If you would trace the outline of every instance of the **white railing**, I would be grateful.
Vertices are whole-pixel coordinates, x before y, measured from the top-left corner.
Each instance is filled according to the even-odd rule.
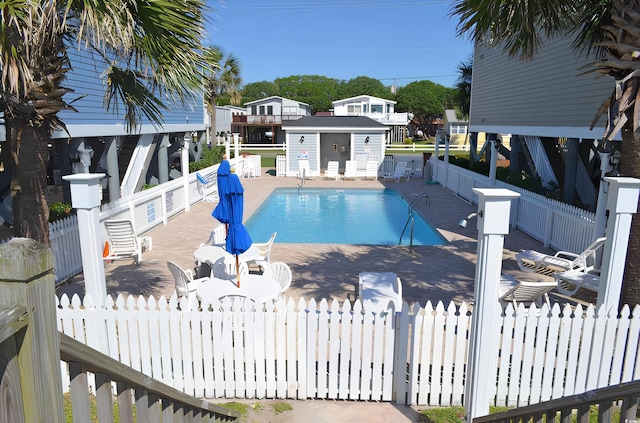
[[[435,144],[389,144],[385,146],[387,154],[396,153],[424,152],[435,152]],[[469,145],[450,145],[449,150],[453,152],[467,152],[471,149]],[[439,148],[439,154],[444,154],[445,147],[442,144]]]
[[[108,297],[106,308],[94,308],[86,296],[84,305],[76,295],[71,301],[65,295],[58,301],[57,320],[60,331],[128,366],[190,395],[207,398],[309,398],[390,401],[409,405],[442,406],[462,404],[472,313],[468,304],[431,305],[407,304],[397,313],[362,312],[360,302],[310,301],[268,303],[263,310],[230,311],[231,302],[211,304],[210,311],[179,311],[175,294],[171,299]],[[632,311],[625,305],[620,318],[597,315],[594,307],[571,309],[569,305],[526,309],[521,303],[516,310],[509,304],[502,316],[497,316],[496,337],[501,340],[495,349],[497,367],[490,376],[493,405],[510,406],[530,404],[637,379],[636,358],[640,333],[640,305]],[[187,307],[188,299],[183,298],[182,305]]]
[[[158,224],[167,224],[170,218],[185,210],[184,182],[179,178],[143,191],[138,192],[129,197],[102,205],[102,209],[99,215],[101,221],[112,219],[127,219],[132,221],[137,235],[143,235]],[[79,235],[76,216],[71,216],[59,221],[49,223],[50,245],[54,259],[55,283],[60,283],[82,272],[82,264]],[[188,193],[189,205],[202,200],[202,192],[194,172],[189,175]],[[198,171],[204,174],[213,174],[217,172],[218,164]],[[243,158],[230,160],[232,166],[237,164]]]
[[[594,233],[595,214],[580,208],[557,201],[518,187],[496,180],[496,187],[505,188],[512,190],[521,194],[520,198],[513,201],[511,211],[511,225],[544,244],[544,246],[557,250],[576,252],[582,251],[597,237]],[[470,202],[477,204],[477,196],[473,193],[472,188],[485,188],[489,186],[489,177],[436,159],[432,157],[430,161],[432,172],[432,178],[457,195]]]

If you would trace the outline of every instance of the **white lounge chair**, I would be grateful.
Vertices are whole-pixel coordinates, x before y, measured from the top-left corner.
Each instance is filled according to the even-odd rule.
[[[570,296],[574,296],[582,290],[590,291],[597,294],[599,287],[601,278],[599,272],[595,270],[585,272],[579,269],[572,269],[562,272],[558,272],[554,274],[555,279],[557,284],[559,293]]]
[[[118,259],[129,258],[133,258],[137,264],[142,261],[142,250],[151,251],[152,247],[152,238],[148,236],[142,237],[138,237],[135,232],[131,220],[111,220],[103,222],[107,233],[109,254],[102,258],[107,262]]]
[[[292,278],[292,273],[290,267],[286,263],[280,262],[272,262],[267,268],[265,274],[275,280],[280,286],[279,298],[283,298],[286,290],[291,286]]]
[[[357,164],[355,161],[351,160],[347,160],[345,163],[345,170],[343,175],[343,179],[353,179],[357,178]]]
[[[589,271],[597,268],[597,251],[604,246],[606,238],[602,237],[597,239],[582,252],[577,254],[566,251],[559,251],[552,255],[545,254],[534,250],[523,250],[515,255],[519,269],[528,272],[533,272],[548,275],[553,275],[554,273],[574,269],[585,271]]]
[[[299,159],[298,161],[299,169],[297,177],[301,179],[314,179],[314,176],[311,175],[310,165],[308,159]]]
[[[383,176],[385,180],[390,180],[395,179],[397,183],[398,182],[399,182],[401,178],[405,177],[406,180],[406,172],[407,162],[398,162],[395,167],[395,169],[393,173],[387,173]]]
[[[363,310],[378,312],[387,310],[390,302],[393,302],[396,311],[400,311],[402,307],[402,284],[400,279],[395,273],[389,272],[375,273],[377,272],[361,272],[359,276],[358,292],[359,298],[362,303]]]
[[[168,260],[167,265],[174,279],[176,293],[179,301],[183,297],[187,297],[189,301],[189,309],[190,309],[197,304],[196,290],[200,284],[210,278],[205,277],[194,279],[193,274],[190,269],[185,270],[175,263]]]
[[[324,173],[324,179],[332,179],[339,180],[339,161],[329,161],[327,164],[327,168]]]
[[[196,171],[196,175],[197,185],[198,189],[201,194],[201,202],[218,202],[219,200],[217,189],[217,182],[215,173],[207,174],[202,174]]]
[[[377,180],[378,176],[378,162],[376,161],[367,161],[365,173],[365,179],[372,179]]]
[[[553,281],[518,281],[511,275],[501,275],[499,291],[499,300],[502,302],[512,302],[515,308],[518,302],[534,303],[539,306],[542,305],[540,300],[542,297],[549,307],[551,306],[548,293],[557,287],[557,282]]]

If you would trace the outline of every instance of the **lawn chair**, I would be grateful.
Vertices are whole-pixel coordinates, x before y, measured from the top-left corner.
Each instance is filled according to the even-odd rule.
[[[399,183],[400,179],[404,177],[406,181],[406,174],[407,162],[398,162],[395,167],[395,169],[393,173],[387,173],[383,176],[385,180],[390,180],[395,179]]]
[[[522,271],[531,272],[552,276],[557,272],[567,271],[572,269],[587,272],[597,268],[597,251],[604,246],[606,238],[602,237],[597,239],[582,252],[577,254],[566,251],[559,251],[552,255],[546,254],[533,250],[523,250],[515,255],[518,266]]]
[[[259,249],[260,255],[255,259],[246,263],[251,264],[257,265],[264,273],[266,267],[270,264],[270,252],[278,232],[273,232],[269,240],[265,243],[255,243],[252,245]]]
[[[343,179],[347,180],[348,179],[355,179],[357,176],[357,164],[355,161],[351,160],[347,160],[345,163],[345,171],[343,175]]]
[[[280,262],[274,262],[269,265],[266,270],[266,274],[277,282],[280,286],[279,298],[283,298],[286,290],[291,286],[292,278],[292,273],[290,267],[286,263]]]
[[[308,159],[298,159],[299,169],[297,177],[301,179],[314,179],[314,178],[311,174],[310,166],[309,161]]]
[[[176,293],[179,301],[183,297],[188,297],[188,308],[190,311],[192,307],[198,304],[196,293],[198,286],[209,278],[205,277],[194,279],[193,274],[190,269],[185,270],[175,263],[171,261],[167,261],[167,265],[174,279]]]
[[[201,195],[201,202],[218,202],[219,200],[217,189],[217,184],[216,177],[215,173],[203,174],[196,172],[196,177],[198,190]]]
[[[538,306],[542,305],[540,300],[542,297],[549,307],[552,307],[547,293],[559,286],[556,281],[532,281],[518,281],[511,275],[501,275],[499,290],[499,301],[504,302],[511,301],[516,309],[518,302],[534,303]]]
[[[324,173],[323,178],[324,179],[333,179],[338,180],[339,178],[339,161],[329,161],[327,164],[327,168]]]
[[[152,238],[148,236],[142,237],[138,237],[135,233],[131,220],[112,220],[104,222],[108,240],[108,254],[103,257],[105,262],[126,258],[133,258],[138,265],[142,260],[142,250],[151,251],[152,247]]]
[[[376,161],[370,161],[372,160],[366,162],[365,179],[370,179],[377,180],[378,176],[378,162]]]

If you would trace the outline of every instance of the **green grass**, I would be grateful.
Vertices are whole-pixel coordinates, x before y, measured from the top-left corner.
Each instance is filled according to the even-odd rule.
[[[227,402],[229,403],[224,403],[216,404],[220,406],[236,412],[242,416],[246,415],[250,406],[247,404],[236,402]]]
[[[284,412],[293,410],[293,408],[290,404],[286,403],[275,403],[271,405],[277,415]]]
[[[464,418],[465,412],[463,406],[453,406],[451,407],[439,407],[429,408],[421,411],[418,420],[421,423],[460,423],[464,422]],[[594,405],[591,407],[589,419],[589,423],[598,423],[598,407]],[[507,411],[508,407],[490,407],[490,413],[492,414]],[[612,414],[612,421],[619,421],[620,413],[619,408],[614,407]],[[575,413],[572,417],[572,423],[576,423],[577,419]],[[543,421],[546,422],[546,416],[543,416]]]

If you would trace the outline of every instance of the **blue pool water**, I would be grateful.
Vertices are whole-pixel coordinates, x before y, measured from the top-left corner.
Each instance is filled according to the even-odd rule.
[[[346,189],[342,190],[304,188],[299,195],[296,188],[280,188],[275,190],[254,214],[246,221],[246,226],[254,242],[266,242],[274,231],[278,231],[275,243],[348,244],[373,245],[397,245],[408,218],[408,204],[397,191],[389,189],[377,190]],[[413,245],[444,245],[446,241],[414,211]],[[402,238],[402,245],[410,245],[410,224]]]

